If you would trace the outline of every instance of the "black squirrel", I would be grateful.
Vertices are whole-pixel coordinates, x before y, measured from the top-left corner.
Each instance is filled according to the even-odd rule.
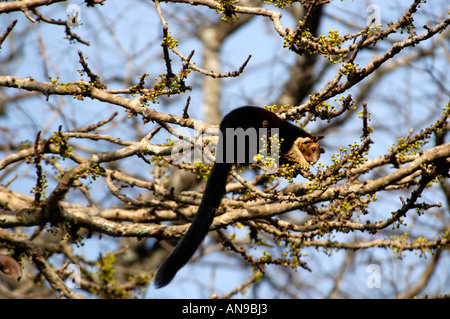
[[[274,113],[262,108],[251,106],[245,106],[236,109],[227,114],[221,122],[219,140],[216,155],[216,160],[211,170],[200,205],[192,223],[185,235],[159,269],[154,280],[156,288],[160,288],[169,284],[180,269],[187,263],[206,236],[213,221],[216,210],[219,206],[222,198],[225,194],[225,189],[229,172],[234,163],[249,164],[258,153],[258,148],[250,143],[259,143],[262,132],[273,131],[278,131],[280,143],[280,162],[297,163],[307,170],[310,163],[315,163],[324,151],[317,143],[323,136],[314,136],[287,121],[281,119]],[[254,129],[256,140],[249,138],[249,142],[245,144],[245,155],[237,151],[236,144],[236,134],[231,137],[227,134],[227,129],[233,129],[242,128],[244,132],[250,128]],[[232,151],[232,155],[226,153]]]

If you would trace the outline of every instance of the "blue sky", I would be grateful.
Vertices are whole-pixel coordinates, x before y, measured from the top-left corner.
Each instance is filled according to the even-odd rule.
[[[113,78],[128,78],[135,84],[144,72],[149,72],[152,78],[165,71],[161,58],[161,23],[150,1],[106,1],[105,6],[93,9],[81,8],[83,26],[73,31],[92,43],[89,47],[76,43],[71,45],[64,38],[63,27],[38,23],[32,24],[21,12],[0,16],[1,25],[6,26],[14,19],[19,20],[14,32],[32,29],[24,35],[4,44],[2,55],[21,42],[24,46],[20,59],[16,59],[14,64],[2,65],[2,73],[22,77],[31,76],[39,81],[48,81],[47,75],[58,76],[61,82],[75,81],[80,79],[77,69],[81,68],[77,51],[82,50],[91,68],[108,81],[108,88],[121,88],[123,84]],[[374,145],[368,157],[373,158],[387,153],[389,147],[412,128],[417,130],[438,118],[447,99],[435,79],[448,79],[449,65],[443,47],[439,46],[436,56],[425,59],[419,63],[400,68],[383,78],[366,98],[372,115]],[[221,53],[223,72],[237,69],[251,53],[252,57],[243,76],[223,80],[222,108],[225,112],[243,104],[271,105],[286,81],[286,74],[295,57],[293,53],[282,47],[283,40],[274,32],[269,18],[257,17],[227,40]],[[65,129],[91,124],[118,111],[121,122],[111,133],[126,140],[135,140],[141,132],[148,132],[155,126],[151,124],[143,126],[140,120],[136,120],[140,129],[130,130],[125,112],[117,107],[90,100],[79,102],[69,97],[51,96],[48,101],[40,97],[25,100],[14,105],[0,121],[1,126],[8,126],[17,136],[16,141],[34,140],[37,130],[44,128],[46,138],[60,125]],[[146,296],[179,298],[190,297],[206,297],[211,293],[225,293],[250,276],[250,268],[234,259],[215,253],[192,266],[185,267],[177,276],[177,284],[160,291],[149,289]],[[320,29],[321,35],[333,28],[341,33],[355,32],[351,24],[364,28],[368,14],[367,7],[371,2],[379,5],[382,24],[397,18],[407,6],[406,1],[396,2],[386,1],[334,1],[326,7],[326,17]],[[162,3],[162,9],[168,21],[172,36],[179,40],[179,48],[186,56],[195,48],[194,61],[201,65],[201,43],[193,37],[185,38],[192,29],[188,19],[194,15],[186,5]],[[314,286],[325,295],[333,280],[320,280],[320,273],[329,274],[340,267],[345,256],[339,252],[329,257],[311,250],[305,260],[311,268],[321,270],[311,274],[300,269],[297,274],[301,281]],[[164,99],[161,104],[153,106],[158,110],[180,114],[187,97],[191,97],[190,116],[202,119],[201,107],[202,101],[201,82],[203,76],[195,75],[188,80],[194,91],[185,93],[179,98]],[[331,164],[330,156],[349,144],[360,141],[361,123],[355,113],[351,121],[324,140],[327,153],[320,159],[323,164]],[[423,5],[427,10],[416,16],[418,34],[423,32],[422,24],[433,25],[438,16],[449,10],[446,1],[434,1]],[[378,195],[384,199],[373,205],[373,214],[382,218],[399,207],[398,192]],[[377,296],[378,291],[365,288],[366,266],[370,261],[367,254],[362,254],[360,266],[354,273],[357,283],[364,283],[347,289],[368,296]],[[33,167],[22,167],[21,171],[28,176],[12,184],[11,189],[27,193],[34,184]],[[100,243],[92,239],[82,250],[93,258],[97,258],[99,252],[109,248],[112,241],[103,239]],[[75,1],[41,9],[42,13],[53,18],[65,19],[67,5]],[[382,273],[394,273],[397,268],[390,252],[376,251],[376,255],[391,261],[390,267],[388,261]],[[197,281],[215,279],[215,288],[194,289],[189,279],[194,275]],[[362,67],[379,52],[366,50],[358,58],[357,62]],[[439,191],[425,193],[424,200],[445,202]],[[329,69],[315,89],[320,89],[336,72],[337,66]],[[195,6],[196,12],[214,20],[215,11]],[[284,26],[295,28],[296,22],[285,13],[282,22]],[[367,82],[367,79],[347,92],[355,96]],[[261,296],[273,297],[271,287],[261,289]],[[172,55],[174,70],[178,70],[181,64],[176,56]],[[404,260],[414,265],[416,256],[407,254]],[[109,150],[110,144],[95,144],[96,149]],[[449,280],[448,275],[440,274],[435,283]],[[313,131],[324,123],[315,122],[307,127]],[[411,53],[413,49],[409,48],[399,55],[399,60]],[[92,187],[100,192],[104,185],[95,182]],[[58,115],[54,110],[62,105],[64,116]],[[41,58],[43,49],[48,58],[44,64]],[[208,239],[204,249],[214,249]],[[448,269],[448,257],[441,270]],[[428,41],[419,47],[425,48],[433,42]],[[134,159],[130,159],[127,168],[133,167]],[[276,267],[268,267],[270,272],[278,272]],[[235,273],[234,268],[242,268],[243,272]],[[10,94],[18,94],[13,90],[5,90]],[[405,37],[396,34],[392,39]],[[282,280],[288,280],[283,271]],[[386,44],[379,43],[380,47],[385,48]],[[216,273],[214,265],[219,264]],[[93,148],[93,143],[85,146]],[[353,239],[363,234],[355,234]],[[406,274],[397,274],[400,278]]]

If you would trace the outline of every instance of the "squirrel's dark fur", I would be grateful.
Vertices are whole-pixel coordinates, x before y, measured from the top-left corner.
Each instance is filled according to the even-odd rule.
[[[160,288],[169,284],[180,269],[187,263],[206,236],[213,221],[216,210],[219,206],[222,198],[225,194],[225,190],[228,174],[233,164],[237,163],[239,159],[235,146],[235,140],[227,140],[226,129],[242,128],[244,131],[253,127],[258,133],[260,128],[271,129],[278,129],[281,140],[280,149],[281,157],[285,156],[285,161],[301,163],[303,167],[308,166],[310,162],[316,162],[324,150],[320,148],[317,142],[321,137],[315,137],[287,121],[281,119],[274,113],[258,107],[247,106],[233,110],[224,117],[220,125],[220,132],[216,155],[216,161],[211,170],[200,205],[192,223],[185,235],[159,269],[154,281],[156,287]],[[238,162],[243,164],[248,164],[258,152],[258,148],[245,144],[245,159]],[[234,156],[228,158],[226,152],[230,150],[229,145],[234,152]],[[258,142],[261,136],[257,133]],[[303,148],[304,144],[309,145]]]

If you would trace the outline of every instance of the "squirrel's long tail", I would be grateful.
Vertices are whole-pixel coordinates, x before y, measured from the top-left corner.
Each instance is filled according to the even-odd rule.
[[[207,234],[214,218],[216,210],[220,204],[221,200],[225,193],[225,189],[228,175],[231,165],[224,163],[215,163],[211,170],[200,205],[192,223],[185,235],[159,269],[157,273],[154,281],[156,288],[161,288],[167,285],[172,281],[176,274],[189,260],[193,255]]]

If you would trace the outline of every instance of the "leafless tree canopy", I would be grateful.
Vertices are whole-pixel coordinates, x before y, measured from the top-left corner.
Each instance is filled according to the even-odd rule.
[[[450,150],[447,134],[450,88],[449,6],[446,0],[421,1],[255,0],[156,0],[63,2],[59,0],[1,1],[0,7],[0,253],[15,272],[0,271],[0,298],[130,298],[134,297],[219,298],[397,298],[449,297],[450,186],[449,182]],[[200,202],[214,153],[218,124],[225,113],[244,104],[264,107],[317,135],[324,135],[322,145],[327,151],[306,175],[297,167],[282,167],[271,176],[257,167],[235,167],[207,239],[191,261],[168,287],[157,291],[151,287],[156,270],[188,228]]]

